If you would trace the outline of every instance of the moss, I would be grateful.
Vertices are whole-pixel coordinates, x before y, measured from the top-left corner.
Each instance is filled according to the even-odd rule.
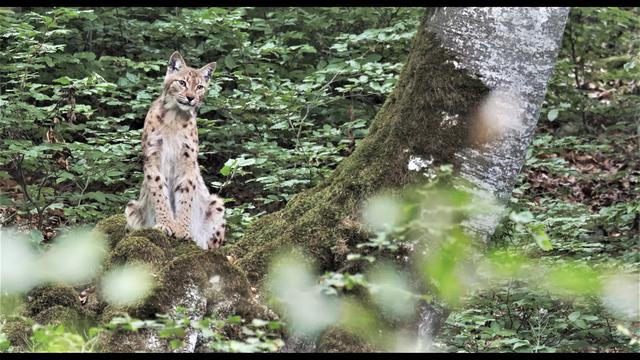
[[[94,319],[98,318],[103,311],[107,304],[105,301],[98,297],[99,296],[95,293],[89,294],[86,300],[85,304],[81,305],[80,309],[82,315],[88,318]]]
[[[368,135],[358,146],[352,155],[342,161],[331,176],[324,182],[316,187],[294,197],[283,210],[258,219],[239,242],[228,247],[226,251],[238,258],[238,263],[252,281],[261,281],[272,256],[282,249],[291,246],[298,246],[311,256],[319,260],[320,271],[335,269],[343,265],[345,251],[366,239],[366,234],[339,226],[344,220],[360,218],[361,204],[367,198],[383,191],[396,191],[408,185],[425,181],[420,173],[408,170],[407,163],[411,155],[434,159],[434,165],[445,163],[456,163],[455,153],[467,145],[467,119],[488,90],[481,81],[471,76],[464,70],[455,68],[452,61],[455,57],[444,49],[434,35],[426,30],[426,16],[413,42],[411,53],[395,88],[373,121]],[[442,127],[443,113],[459,115],[458,124],[448,127]]]
[[[351,353],[374,352],[375,348],[362,339],[344,330],[337,327],[331,327],[322,334],[318,341],[317,348],[317,352],[336,352]]]
[[[78,295],[74,289],[65,285],[49,285],[33,288],[26,296],[26,310],[29,315],[33,316],[54,306],[59,305],[65,307],[72,308],[77,310],[80,304],[78,297]]]
[[[26,318],[16,318],[7,321],[2,327],[1,330],[6,336],[12,346],[16,347],[21,350],[25,350],[29,347],[30,339],[32,332],[33,320]]]
[[[149,239],[152,243],[156,245],[162,249],[166,249],[170,248],[172,244],[172,240],[168,237],[161,231],[156,229],[150,228],[139,229],[135,230],[128,234],[129,236],[134,237],[143,237]]]
[[[48,325],[46,324],[56,325],[63,324],[70,328],[81,328],[81,323],[84,322],[84,318],[80,314],[78,310],[74,308],[66,307],[59,305],[55,305],[38,313],[33,319],[39,324]]]
[[[165,259],[165,254],[162,249],[147,238],[138,236],[127,236],[120,241],[111,252],[105,268],[109,268],[115,265],[123,264],[133,262],[135,261],[152,264],[161,264]]]
[[[100,333],[97,337],[96,344],[94,350],[98,352],[113,352],[115,353],[149,351],[148,343],[148,330],[143,329],[136,332],[127,331],[123,330],[107,331]]]
[[[197,246],[195,242],[189,239],[171,239],[171,243],[164,249],[169,253],[169,258],[174,258],[186,254],[201,254],[206,252]]]
[[[125,237],[126,233],[126,218],[124,214],[118,214],[104,219],[96,224],[93,231],[99,232],[105,235],[110,246],[110,247],[114,247],[121,239]]]
[[[103,310],[98,320],[100,324],[108,324],[113,318],[120,317],[125,317],[127,314],[131,316],[134,311],[126,307],[122,306],[107,305]]]
[[[207,270],[209,276],[220,276],[224,281],[222,284],[222,291],[228,295],[236,293],[243,297],[247,297],[250,296],[250,285],[245,275],[240,268],[232,264],[221,254],[217,252],[208,252],[203,256],[208,265],[210,264]]]
[[[250,284],[245,275],[240,268],[230,263],[223,255],[218,252],[208,252],[204,256],[206,263],[211,265],[206,268],[209,284],[207,284],[205,295],[207,299],[207,313],[213,313],[223,316],[234,315],[238,315],[246,319],[251,319],[255,318],[275,320],[277,316],[266,307],[255,300]]]
[[[173,300],[184,296],[188,285],[192,283],[201,288],[206,286],[208,279],[204,264],[203,257],[206,253],[200,249],[196,252],[186,253],[176,257],[169,261],[160,271],[158,285],[151,296],[145,302],[143,307],[146,312],[159,313],[166,313],[170,311],[170,306]]]

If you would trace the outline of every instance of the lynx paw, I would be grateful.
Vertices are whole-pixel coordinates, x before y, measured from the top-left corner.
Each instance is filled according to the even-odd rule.
[[[177,225],[174,234],[176,238],[181,239],[185,239],[190,238],[192,237],[190,233],[189,229],[184,226]]]
[[[172,236],[174,234],[174,230],[170,225],[161,223],[154,225],[153,229],[157,229],[163,232],[168,236]]]
[[[211,249],[215,249],[221,246],[224,241],[224,226],[220,229],[216,230],[214,234],[212,234],[212,235],[207,242],[207,248],[211,250]]]
[[[221,241],[219,239],[215,238],[212,238],[207,241],[207,250],[212,250],[216,249],[221,245]]]

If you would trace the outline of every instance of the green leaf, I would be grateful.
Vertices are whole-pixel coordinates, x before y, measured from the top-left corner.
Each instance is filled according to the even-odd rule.
[[[601,291],[602,287],[602,280],[595,271],[588,267],[580,265],[576,263],[572,264],[571,263],[553,267],[548,274],[548,279],[550,287],[554,290],[560,293],[579,294],[592,294]]]
[[[544,228],[544,224],[539,223],[537,224],[529,224],[529,228],[533,237],[537,244],[541,249],[545,251],[549,251],[553,249],[553,246]]]
[[[4,333],[0,333],[0,352],[4,352],[8,350],[10,347],[11,346],[10,341],[9,341]]]
[[[170,346],[172,350],[173,350],[177,349],[181,347],[183,343],[182,340],[178,339],[172,339],[170,342]]]
[[[53,80],[54,83],[57,83],[63,85],[67,85],[71,83],[72,79],[67,76],[63,76]]]
[[[549,121],[553,121],[556,119],[557,119],[559,113],[558,109],[553,109],[548,112],[547,117]]]
[[[306,44],[305,44],[300,47],[300,53],[313,53],[313,54],[317,53],[317,51],[313,46]]]
[[[105,203],[106,202],[106,198],[104,193],[100,192],[92,192],[86,195],[101,203]]]
[[[224,64],[227,68],[231,70],[238,66],[235,60],[231,55],[227,55],[224,59]]]
[[[130,82],[134,83],[138,82],[139,79],[137,75],[127,72],[125,75],[125,76]]]
[[[585,329],[587,326],[584,320],[581,319],[577,319],[574,323],[575,326],[581,329]]]
[[[573,322],[577,320],[580,316],[582,314],[578,311],[574,312],[573,311],[570,315],[569,313],[568,319]]]
[[[219,171],[221,175],[225,176],[229,176],[230,172],[231,174],[232,168],[230,166],[226,165],[224,165]]]
[[[90,328],[89,328],[88,332],[89,338],[94,337],[100,333],[105,330],[105,329],[97,327],[92,327]]]
[[[636,63],[635,61],[631,61],[624,64],[623,67],[625,71],[629,71],[635,68],[636,67]]]

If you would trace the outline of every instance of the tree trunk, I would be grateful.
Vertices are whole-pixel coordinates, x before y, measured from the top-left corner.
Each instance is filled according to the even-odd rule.
[[[407,164],[412,157],[434,160],[434,165],[452,162],[461,176],[504,203],[508,200],[534,133],[547,82],[552,73],[569,8],[440,8],[427,10],[413,43],[409,57],[395,88],[372,123],[369,134],[350,157],[343,160],[329,179],[320,185],[294,197],[283,210],[261,218],[231,250],[251,280],[261,282],[272,254],[286,250],[304,253],[316,261],[321,270],[335,270],[344,264],[346,254],[368,236],[357,225],[363,200],[382,191],[399,189],[422,180],[416,173],[409,170]],[[448,314],[447,310],[423,306],[417,330],[427,346]],[[491,236],[501,216],[497,213],[489,216],[477,216],[466,224],[470,232],[485,240]],[[479,114],[478,108],[488,94],[489,114]],[[481,146],[472,146],[480,136]]]
[[[456,154],[461,165],[460,174],[479,188],[485,190],[503,202],[508,201],[535,131],[541,105],[545,95],[548,79],[552,74],[569,10],[568,8],[443,8],[434,12],[429,21],[429,26],[436,34],[446,48],[458,54],[460,66],[479,76],[486,85],[498,95],[494,104],[507,110],[496,113],[497,119],[490,119],[509,127],[502,136],[487,143],[479,149],[468,147]],[[490,218],[484,218],[473,225],[481,237],[485,239],[492,234],[500,218],[499,213]],[[505,100],[512,104],[503,104]]]
[[[434,32],[445,48],[457,54],[459,66],[478,76],[494,95],[487,105],[494,107],[487,118],[478,117],[479,124],[471,127],[482,136],[483,130],[478,127],[491,126],[490,121],[502,128],[497,135],[479,147],[467,147],[456,153],[457,160],[460,165],[460,175],[504,205],[509,199],[535,131],[548,80],[552,74],[570,8],[439,8],[429,16],[427,27]],[[419,336],[427,348],[431,346],[431,341],[448,315],[449,311],[424,305],[421,310]],[[467,228],[478,239],[486,241],[493,233],[504,213],[497,212],[490,214],[477,215],[465,224]]]

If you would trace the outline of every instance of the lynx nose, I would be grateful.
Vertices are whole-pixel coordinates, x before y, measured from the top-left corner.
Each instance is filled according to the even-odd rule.
[[[195,97],[186,96],[187,99],[190,104],[193,100],[194,98]]]

